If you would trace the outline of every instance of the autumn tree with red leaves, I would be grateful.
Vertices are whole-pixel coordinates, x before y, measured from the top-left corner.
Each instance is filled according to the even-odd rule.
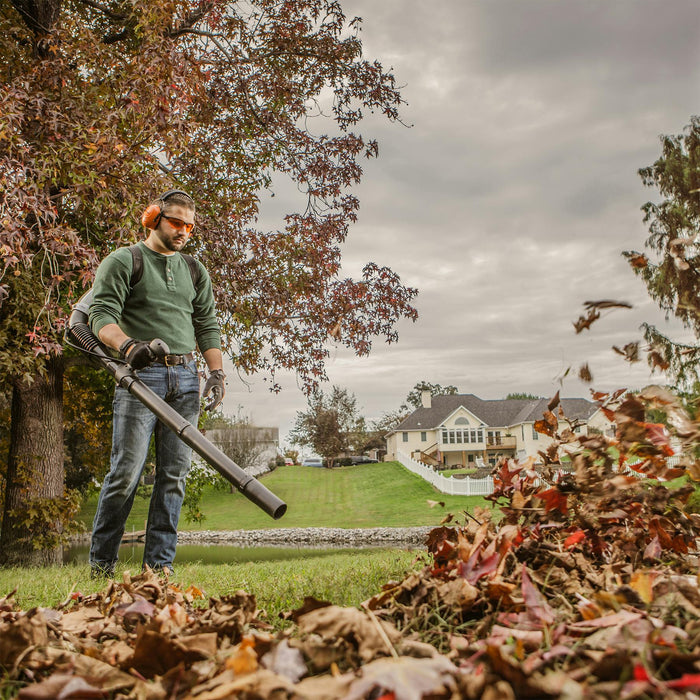
[[[0,562],[39,563],[58,561],[58,550],[50,545],[70,510],[64,489],[61,397],[65,362],[61,345],[68,307],[89,287],[99,260],[112,249],[140,239],[139,214],[146,203],[173,186],[190,192],[198,204],[198,223],[190,250],[211,270],[227,351],[241,373],[265,372],[274,379],[276,369],[295,370],[307,392],[324,380],[328,338],[364,356],[376,337],[395,342],[397,320],[417,317],[411,303],[417,291],[403,285],[393,270],[369,262],[358,280],[340,278],[341,246],[360,206],[351,189],[362,176],[361,159],[375,156],[379,146],[352,131],[367,112],[376,112],[395,122],[401,101],[392,73],[362,56],[358,19],[348,21],[338,3],[331,0],[251,0],[244,4],[215,0],[140,0],[126,4],[109,0],[16,0],[0,3],[0,246],[4,262],[0,284],[0,364],[4,388],[12,391],[12,420],[0,554]],[[263,231],[256,226],[261,192],[271,187],[274,175],[286,177],[304,198],[298,211],[288,212],[283,231]],[[40,535],[44,550],[33,549]]]

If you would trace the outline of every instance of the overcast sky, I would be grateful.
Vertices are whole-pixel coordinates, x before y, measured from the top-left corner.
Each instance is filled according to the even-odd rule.
[[[378,339],[369,358],[356,358],[341,348],[332,348],[327,370],[331,381],[354,392],[363,414],[370,420],[398,407],[418,380],[449,384],[485,399],[502,398],[511,392],[590,397],[590,389],[638,388],[665,378],[650,375],[644,364],[629,365],[610,348],[638,338],[640,322],[648,319],[671,331],[620,253],[622,249],[642,249],[647,233],[639,207],[657,193],[642,186],[636,170],[652,163],[660,154],[659,134],[678,134],[700,110],[700,2],[694,0],[393,0],[341,0],[347,16],[362,16],[365,55],[393,68],[407,102],[402,117],[410,128],[373,118],[358,130],[379,140],[380,158],[366,163],[359,216],[344,248],[344,275],[357,276],[364,263],[371,260],[394,269],[406,284],[418,288],[419,321],[399,325],[400,341],[390,346]],[[260,377],[248,388],[230,370],[224,412],[246,414],[258,425],[278,426],[283,445],[297,411],[306,409],[306,400],[292,377],[283,378],[284,392],[271,395]],[[584,300],[619,299],[633,304],[635,309],[609,311],[587,331],[577,336],[571,324],[583,311]],[[594,382],[587,386],[574,377],[584,362],[590,365]],[[270,228],[278,214],[276,201],[263,200]],[[573,374],[560,381],[569,366]]]

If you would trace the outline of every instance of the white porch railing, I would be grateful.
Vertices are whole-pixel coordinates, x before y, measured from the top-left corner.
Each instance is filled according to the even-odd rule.
[[[430,483],[442,493],[453,495],[490,495],[493,491],[493,479],[489,477],[478,479],[465,478],[459,479],[444,476],[430,467],[415,460],[402,452],[397,452],[397,459],[407,469]]]

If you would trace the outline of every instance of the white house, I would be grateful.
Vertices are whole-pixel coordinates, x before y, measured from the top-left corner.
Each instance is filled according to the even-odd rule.
[[[534,430],[535,421],[542,419],[548,403],[548,399],[518,399],[484,400],[472,394],[436,396],[432,398],[429,391],[422,393],[422,405],[386,436],[387,446],[386,460],[395,460],[399,451],[429,465],[459,466],[476,466],[483,459],[484,463],[494,465],[501,456],[510,457],[536,454],[551,444],[551,438]],[[581,398],[563,398],[560,403],[566,417],[575,424],[574,432],[583,435],[592,430],[610,435],[614,427],[595,403]]]

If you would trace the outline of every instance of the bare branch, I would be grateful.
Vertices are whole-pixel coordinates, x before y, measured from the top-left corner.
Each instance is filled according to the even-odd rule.
[[[121,22],[125,21],[129,15],[125,13],[120,13],[116,12],[107,6],[94,0],[78,0],[79,2],[100,12],[105,16],[114,21]]]
[[[188,14],[178,26],[166,32],[166,37],[175,38],[189,31],[194,25],[205,17],[214,7],[216,3],[214,2],[208,2],[199,9]]]

